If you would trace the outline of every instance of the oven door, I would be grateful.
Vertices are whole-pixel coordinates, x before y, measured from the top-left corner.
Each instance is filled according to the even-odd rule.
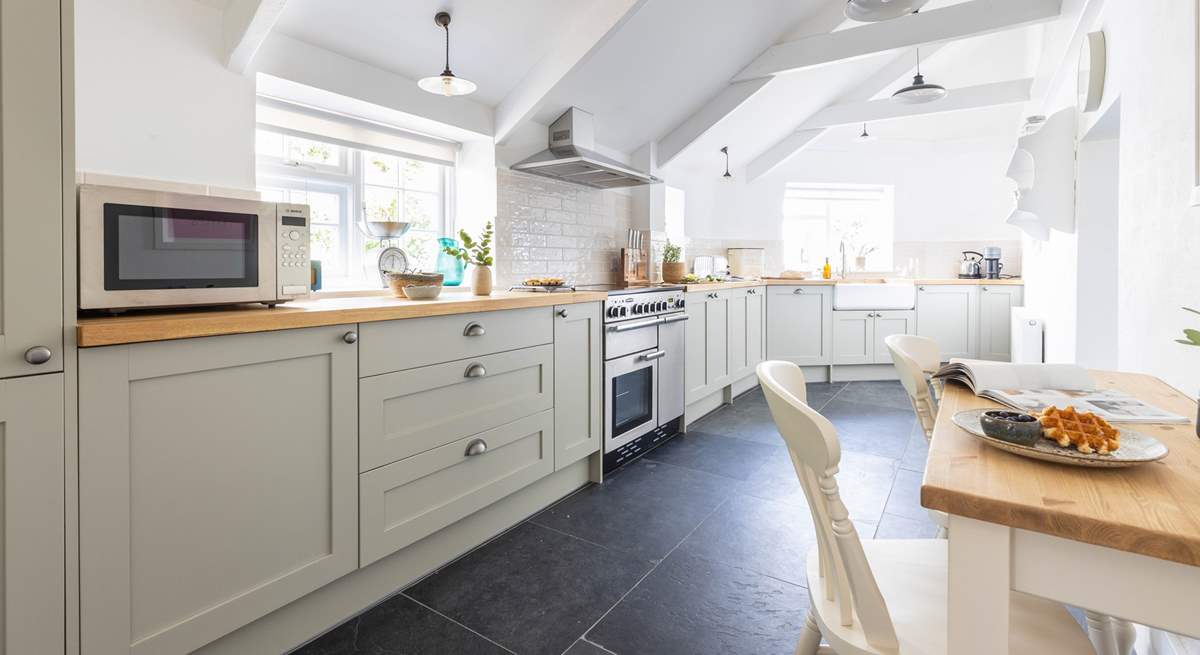
[[[652,349],[609,361],[605,365],[605,452],[610,452],[639,437],[654,430],[658,424],[658,380],[659,374],[658,361],[664,353],[656,349]]]
[[[108,309],[276,301],[276,211],[273,204],[250,200],[188,195],[109,187],[83,186],[80,190],[80,307],[84,309]]]

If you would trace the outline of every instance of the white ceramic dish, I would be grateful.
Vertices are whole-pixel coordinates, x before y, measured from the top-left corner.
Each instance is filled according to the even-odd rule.
[[[404,286],[403,290],[406,297],[413,300],[428,300],[435,299],[441,294],[442,286],[428,285],[426,286]]]
[[[1073,448],[1065,448],[1048,439],[1041,439],[1033,446],[1025,446],[989,437],[984,433],[980,424],[980,416],[994,407],[957,412],[952,418],[955,424],[990,446],[1012,453],[1040,460],[1076,466],[1096,468],[1122,468],[1159,460],[1167,456],[1168,448],[1161,442],[1153,437],[1125,428],[1120,428],[1120,448],[1113,453],[1103,455],[1095,453],[1089,454],[1080,453]]]

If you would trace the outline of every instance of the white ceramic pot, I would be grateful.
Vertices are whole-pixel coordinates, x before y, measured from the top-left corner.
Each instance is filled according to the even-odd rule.
[[[475,265],[472,271],[472,291],[474,295],[483,296],[491,295],[493,288],[493,284],[492,273],[490,267]]]

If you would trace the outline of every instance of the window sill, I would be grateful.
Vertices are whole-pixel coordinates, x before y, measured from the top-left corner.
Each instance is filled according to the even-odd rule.
[[[309,300],[315,300],[345,298],[368,297],[389,297],[393,295],[389,289],[373,288],[364,288],[360,289],[350,288],[342,289],[322,290],[310,293]],[[443,287],[442,293],[448,293],[469,292],[471,287],[463,286],[456,287]]]

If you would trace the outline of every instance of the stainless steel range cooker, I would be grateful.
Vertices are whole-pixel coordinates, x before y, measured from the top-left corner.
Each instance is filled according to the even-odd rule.
[[[609,296],[604,305],[604,327],[605,393],[604,472],[618,468],[679,433],[683,427],[685,382],[684,375],[685,351],[685,304],[683,287],[659,287],[608,289]]]

